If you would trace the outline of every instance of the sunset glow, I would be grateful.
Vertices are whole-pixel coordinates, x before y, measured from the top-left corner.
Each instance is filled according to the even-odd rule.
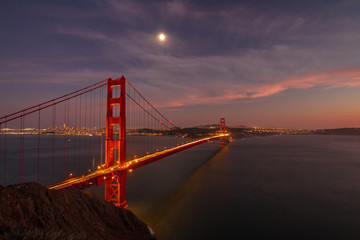
[[[196,1],[159,2],[152,4],[145,4],[140,1],[134,1],[128,5],[111,1],[98,4],[89,4],[86,9],[82,4],[66,3],[45,5],[25,2],[20,10],[14,3],[9,2],[2,7],[7,10],[0,16],[2,22],[9,22],[0,41],[3,50],[0,59],[3,67],[0,71],[0,110],[2,116],[26,105],[34,105],[55,95],[61,95],[72,89],[79,89],[87,82],[96,82],[109,76],[124,76],[149,98],[154,105],[163,109],[168,116],[181,126],[190,126],[215,121],[218,115],[227,116],[227,123],[237,125],[258,123],[266,126],[319,127],[321,121],[315,124],[315,119],[328,119],[326,125],[332,127],[350,126],[352,122],[357,127],[357,119],[352,120],[345,116],[360,116],[359,100],[360,82],[360,35],[358,28],[360,21],[358,14],[351,14],[352,9],[359,7],[357,2],[328,2],[322,5],[299,2],[282,4],[280,9],[276,2],[260,1],[259,5],[248,0],[242,4],[235,2],[201,4]],[[298,116],[303,102],[309,105],[302,110],[303,122],[297,121],[291,116]],[[333,121],[334,115],[322,111],[328,108],[342,116]],[[21,14],[22,22],[18,24],[12,21],[14,14]],[[63,16],[64,9],[72,9],[71,16]],[[338,14],[329,14],[333,9],[337,9]],[[47,12],[54,12],[55,20]],[[189,121],[187,115],[195,116]],[[97,20],[98,15],[105,17]],[[31,44],[25,40],[30,39]]]

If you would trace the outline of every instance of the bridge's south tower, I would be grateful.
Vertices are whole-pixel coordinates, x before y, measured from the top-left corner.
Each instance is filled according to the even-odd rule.
[[[122,75],[120,79],[113,80],[109,77],[108,84],[107,109],[106,124],[105,158],[105,166],[107,169],[116,165],[123,166],[126,161],[126,134],[125,97],[125,79]],[[113,173],[110,178],[105,179],[105,200],[113,203],[117,206],[123,208],[127,207],[125,195],[126,177],[126,171],[121,171],[118,173]],[[114,88],[119,88],[120,96],[114,96]]]

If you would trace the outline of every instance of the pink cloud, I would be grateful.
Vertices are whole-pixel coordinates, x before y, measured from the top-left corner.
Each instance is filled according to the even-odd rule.
[[[317,86],[323,87],[324,90],[331,88],[360,86],[360,71],[357,67],[352,69],[345,69],[337,71],[330,71],[311,75],[307,75],[300,77],[290,77],[271,84],[263,84],[249,85],[240,84],[228,85],[230,90],[224,91],[220,94],[213,97],[209,97],[202,94],[192,94],[183,96],[181,99],[170,101],[164,104],[160,104],[159,107],[174,107],[209,104],[221,104],[233,101],[239,99],[245,99],[247,98],[252,99],[271,96],[285,91],[289,89],[306,89]]]

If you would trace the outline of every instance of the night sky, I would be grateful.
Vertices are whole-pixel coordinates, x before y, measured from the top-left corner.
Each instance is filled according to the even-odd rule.
[[[191,126],[218,122],[220,117],[225,117],[228,125],[239,125],[273,127],[313,128],[360,127],[360,0],[279,1],[257,0],[239,1],[137,1],[93,0],[31,1],[3,0],[0,9],[0,116],[4,115],[67,93],[105,79],[110,75],[114,78],[124,75],[145,97],[178,126]],[[162,42],[157,37],[162,32],[166,34],[166,40]]]

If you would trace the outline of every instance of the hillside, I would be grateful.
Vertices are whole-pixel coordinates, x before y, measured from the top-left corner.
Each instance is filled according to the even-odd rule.
[[[50,190],[36,183],[28,183],[26,184],[14,185],[6,187],[0,186],[0,239],[42,239],[46,240],[57,239],[72,240],[97,239],[101,240],[114,239],[154,239],[147,225],[138,219],[131,211],[118,208],[95,195],[89,192],[84,192],[76,189],[66,190]]]

